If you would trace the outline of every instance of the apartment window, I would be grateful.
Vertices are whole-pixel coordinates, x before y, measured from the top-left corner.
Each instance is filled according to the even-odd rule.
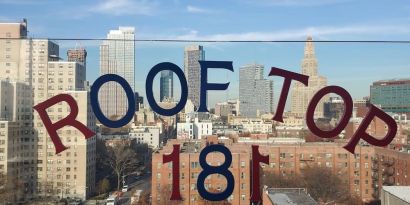
[[[282,159],[286,157],[286,153],[280,153],[280,158]]]
[[[244,168],[245,166],[245,162],[243,161],[241,161],[241,167]]]
[[[199,166],[199,162],[191,162],[191,168],[198,168]]]

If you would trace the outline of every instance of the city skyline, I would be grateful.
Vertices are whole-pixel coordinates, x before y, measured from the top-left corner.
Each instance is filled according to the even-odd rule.
[[[109,0],[85,2],[67,1],[57,2],[46,0],[37,1],[26,0],[22,1],[0,1],[0,21],[20,21],[23,16],[29,19],[29,36],[35,37],[86,38],[104,38],[107,31],[123,26],[132,26],[136,28],[136,39],[251,40],[305,40],[309,34],[316,40],[407,40],[410,33],[408,13],[409,8],[405,1],[397,1],[393,3],[385,1],[361,1],[360,3],[347,0],[316,1],[299,1],[265,0],[258,2],[251,2],[244,0],[229,2],[231,9],[221,8],[217,2],[156,1],[152,2],[125,0],[116,5]],[[320,62],[322,74],[328,78],[328,83],[344,86],[357,99],[370,94],[367,86],[374,81],[399,77],[409,72],[410,61],[407,54],[410,50],[405,44],[356,44],[316,43],[316,53]],[[220,82],[230,81],[229,98],[238,98],[239,82],[239,67],[250,62],[255,62],[266,66],[264,74],[266,78],[271,66],[280,67],[296,72],[300,72],[300,61],[304,43],[263,43],[259,44],[205,43],[204,47],[207,51],[207,60],[232,60],[236,72],[223,75],[211,75],[210,79]],[[136,91],[145,96],[145,78],[149,69],[159,62],[168,61],[175,63],[183,69],[183,48],[188,44],[182,43],[164,43],[136,42],[136,49]],[[91,84],[99,75],[98,48],[101,42],[93,41],[58,41],[63,53],[65,49],[72,48],[81,43],[88,51],[87,77]],[[209,106],[227,97],[225,92],[209,92]],[[281,80],[275,80],[275,94],[280,91]],[[175,89],[175,100],[179,97],[179,84],[176,78]],[[159,97],[159,81],[155,87]],[[229,22],[241,22],[241,27]],[[37,15],[39,11],[49,15]],[[327,18],[316,18],[322,15]],[[353,78],[351,72],[356,74]],[[53,18],[48,17],[53,14]]]
[[[408,13],[410,9],[405,0],[373,2],[369,0],[357,2],[350,0],[229,0],[221,1],[181,0],[92,0],[88,1],[16,0],[0,0],[0,204],[105,204],[109,205],[162,204],[219,204],[276,204],[280,201],[295,204],[347,204],[351,205],[376,204],[387,205],[397,198],[409,204],[410,182],[410,19]],[[171,70],[155,70],[155,77],[146,75],[157,65],[176,65],[176,76]],[[196,112],[202,100],[206,101],[209,112]],[[214,91],[218,85],[227,84],[227,90]],[[210,67],[205,78],[201,71],[206,64]],[[334,92],[323,96],[322,87]],[[203,93],[200,87],[205,84],[210,90]],[[217,64],[230,69],[213,69]],[[152,91],[147,94],[145,86],[152,86]],[[182,86],[186,92],[180,100]],[[289,78],[295,79],[288,88]],[[116,82],[115,74],[123,78]]]

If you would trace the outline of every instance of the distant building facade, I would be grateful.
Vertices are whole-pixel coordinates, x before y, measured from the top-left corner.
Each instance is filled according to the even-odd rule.
[[[379,105],[385,112],[404,113],[410,113],[410,79],[397,79],[395,80],[383,80],[374,82],[370,87],[370,102],[375,105]]]
[[[134,27],[119,27],[119,30],[111,30],[107,35],[107,40],[104,41],[100,47],[100,75],[109,74],[115,74],[120,76],[125,79],[133,90],[135,89],[135,78],[134,74],[135,64],[135,31]],[[128,101],[125,93],[122,87],[117,82],[106,82],[101,88],[99,94],[99,101],[100,107],[105,116],[109,117],[114,116],[122,116],[126,113],[128,105]]]
[[[264,79],[263,73],[264,71],[264,66],[257,64],[250,64],[241,67],[239,73],[239,90],[240,112],[242,116],[249,117],[256,117],[266,113],[272,113],[274,104],[273,87],[273,81],[271,80]]]
[[[180,139],[201,139],[203,135],[204,136],[208,135],[212,135],[212,122],[208,120],[202,120],[200,121],[197,117],[193,118],[191,118],[188,116],[185,122],[178,122],[177,125],[177,138]]]
[[[70,62],[75,62],[82,63],[86,68],[86,63],[87,51],[83,48],[75,48],[73,49],[68,49],[67,51],[67,55],[68,59],[66,59]]]
[[[163,137],[163,135],[161,127],[155,126],[145,126],[141,125],[139,126],[132,126],[129,133],[129,138],[131,139],[135,139],[136,144],[147,144],[150,148],[157,149],[161,147],[162,147]]]
[[[197,45],[190,45],[185,47],[184,56],[184,70],[185,76],[187,80],[188,86],[188,100],[189,98],[197,109],[199,107],[200,97],[200,87],[201,77],[199,60],[205,60],[205,50],[204,52],[203,46]]]
[[[165,71],[161,71],[160,84],[160,100],[161,102],[165,100],[166,99],[173,99],[173,72],[169,70],[163,70]]]
[[[304,52],[304,56],[301,64],[302,70],[302,74],[309,76],[308,87],[299,82],[294,82],[291,91],[292,100],[291,101],[291,109],[292,113],[304,116],[307,110],[309,102],[317,91],[327,85],[327,81],[326,77],[320,76],[318,72],[318,63],[315,54],[314,46],[312,37],[308,37],[305,45]],[[324,102],[328,100],[326,96],[321,99],[316,107],[315,113],[314,115],[316,118],[323,117],[323,112]]]

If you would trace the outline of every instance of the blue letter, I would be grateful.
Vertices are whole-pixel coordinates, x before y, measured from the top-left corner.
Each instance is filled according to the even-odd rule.
[[[185,106],[187,100],[188,92],[188,88],[186,79],[184,74],[182,70],[176,65],[172,63],[166,62],[162,63],[160,63],[154,66],[149,72],[146,81],[146,94],[147,100],[149,104],[153,111],[161,115],[166,116],[171,116],[176,114],[182,110]],[[157,73],[158,73],[164,70],[169,70],[175,73],[178,77],[180,81],[181,85],[181,95],[180,100],[177,105],[173,108],[169,109],[164,109],[159,106],[155,101],[152,88],[154,79]]]
[[[232,61],[199,61],[201,68],[201,76],[200,97],[200,103],[199,107],[197,111],[200,112],[209,112],[207,108],[207,91],[210,90],[225,90],[229,87],[229,83],[222,84],[214,83],[208,83],[207,79],[208,69],[209,68],[214,68],[225,69],[229,70],[233,72],[234,70],[233,71]]]
[[[91,99],[91,105],[97,119],[104,125],[111,128],[118,128],[126,125],[133,119],[135,111],[135,102],[133,90],[125,79],[118,75],[112,74],[106,74],[101,76],[95,81],[91,87],[90,97]],[[125,92],[128,99],[128,109],[125,115],[119,120],[113,121],[105,117],[101,110],[99,105],[98,94],[100,87],[105,83],[110,81],[114,81],[121,85]]]

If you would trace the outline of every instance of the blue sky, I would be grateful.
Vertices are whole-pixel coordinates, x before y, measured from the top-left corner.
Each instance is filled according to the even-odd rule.
[[[305,40],[307,35],[312,35],[315,40],[410,40],[410,2],[406,0],[381,1],[359,0],[227,0],[193,0],[189,1],[177,0],[152,1],[146,0],[92,0],[88,1],[24,0],[0,0],[0,21],[17,21],[24,17],[28,19],[30,36],[52,38],[104,38],[110,29],[116,29],[120,26],[135,26],[137,39],[178,39],[201,40]],[[346,88],[355,99],[368,95],[370,85],[372,81],[389,78],[401,78],[410,77],[410,44],[395,44],[315,43],[316,53],[319,63],[319,72],[328,78],[329,84],[339,85]],[[255,62],[265,65],[266,75],[271,66],[280,67],[300,73],[300,62],[303,55],[303,43],[204,43],[207,60],[233,60],[235,73],[211,72],[209,79],[214,82],[231,82],[228,92],[210,92],[209,102],[211,107],[215,102],[238,96],[238,70],[241,65]],[[152,66],[163,61],[170,61],[183,68],[183,51],[184,43],[154,43],[142,42],[136,44],[136,90],[145,95],[145,77]],[[88,50],[87,77],[91,82],[98,77],[98,41],[59,41],[62,56],[66,54],[64,50],[77,44],[84,46]],[[282,83],[281,78],[272,78],[275,82],[275,97],[277,100]]]

